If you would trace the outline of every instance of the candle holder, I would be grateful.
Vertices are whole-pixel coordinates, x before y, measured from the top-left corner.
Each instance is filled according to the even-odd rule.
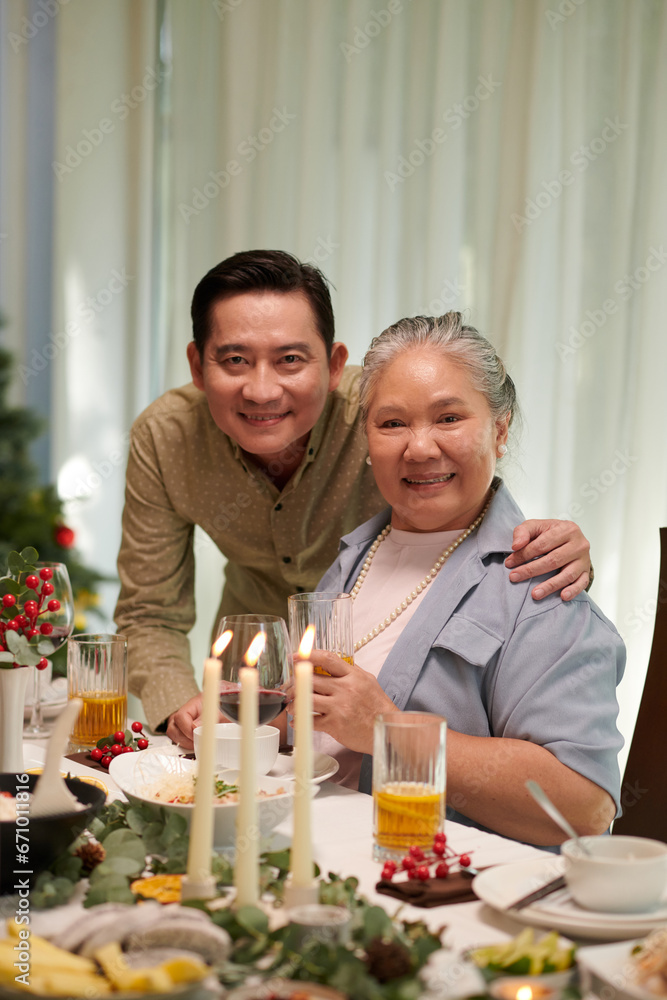
[[[317,904],[319,897],[319,886],[314,879],[310,885],[293,885],[292,878],[290,874],[285,881],[284,887],[283,904],[286,909],[292,909]]]
[[[205,900],[216,898],[217,894],[216,878],[212,875],[206,876],[204,878],[198,879],[185,875],[181,881],[181,901],[200,899]]]
[[[490,995],[497,1000],[555,1000],[562,995],[560,990],[541,982],[536,978],[507,978],[503,978],[491,983],[488,988]]]

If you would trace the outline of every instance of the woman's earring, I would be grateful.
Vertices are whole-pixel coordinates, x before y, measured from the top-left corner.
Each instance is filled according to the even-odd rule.
[[[372,464],[370,456],[369,454],[366,458],[366,464],[370,466],[372,465]]]
[[[507,452],[507,446],[504,444],[500,444],[498,447],[498,452],[501,457],[505,455]]]

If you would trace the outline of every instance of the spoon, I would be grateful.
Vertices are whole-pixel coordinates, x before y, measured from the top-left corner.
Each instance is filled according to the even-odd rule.
[[[528,790],[536,801],[546,813],[569,837],[575,841],[583,854],[590,855],[591,852],[589,848],[576,832],[569,822],[552,802],[538,783],[532,780],[527,780],[525,784]]]
[[[60,773],[60,762],[65,752],[71,731],[83,704],[82,699],[74,698],[69,700],[56,721],[48,743],[43,771],[36,784],[30,807],[31,814],[34,818],[81,810],[82,805],[69,789]]]

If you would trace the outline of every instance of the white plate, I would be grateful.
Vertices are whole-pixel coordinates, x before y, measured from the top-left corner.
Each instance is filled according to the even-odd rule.
[[[187,758],[155,752],[118,755],[110,764],[109,775],[130,801],[176,812],[185,817],[189,826],[194,806],[190,804],[174,804],[157,801],[146,794],[146,790],[159,781],[173,776],[186,775],[196,772],[196,762]],[[266,776],[258,776],[257,787],[272,794],[268,797],[258,799],[258,818],[261,837],[267,837],[280,822],[291,813],[295,785],[282,779]],[[237,808],[237,803],[214,804],[214,846],[225,847],[234,845],[236,837],[235,827]],[[220,775],[232,782],[238,779],[238,771],[221,771]]]
[[[580,972],[582,991],[591,991],[598,996],[604,996],[606,1000],[654,1000],[659,995],[649,991],[634,981],[632,974],[633,964],[631,957],[632,950],[637,941],[586,947],[579,949],[577,956],[577,962]]]
[[[574,903],[567,889],[560,890],[520,910],[511,909],[513,903],[552,879],[563,871],[563,859],[557,856],[538,859],[493,867],[482,872],[474,878],[472,885],[474,891],[481,900],[499,911],[508,913],[516,919],[531,925],[557,930],[575,937],[617,941],[640,937],[667,922],[667,904],[651,912],[636,914],[612,914],[585,910]]]
[[[313,783],[320,783],[334,776],[339,769],[339,763],[329,755],[315,752],[313,756]],[[294,771],[294,758],[292,754],[279,754],[274,767],[268,772],[268,776],[283,779],[293,780],[295,776]]]

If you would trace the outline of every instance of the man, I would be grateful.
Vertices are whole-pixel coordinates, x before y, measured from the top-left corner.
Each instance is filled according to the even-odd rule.
[[[171,738],[189,749],[201,702],[190,662],[187,634],[195,621],[193,532],[198,523],[228,559],[219,615],[258,612],[285,615],[288,594],[312,590],[336,556],[340,537],[385,507],[366,461],[367,450],[358,409],[358,368],[346,367],[347,348],[334,340],[334,317],[326,281],[318,270],[281,251],[249,251],[233,255],[209,271],[196,287],[192,304],[193,339],[186,349],[194,383],[166,393],[140,414],[132,428],[121,548],[118,562],[121,590],[115,616],[119,630],[129,637],[129,690],[140,696],[150,728],[165,728]],[[588,542],[572,522],[528,521],[515,530],[510,580],[523,580],[557,568],[562,571],[533,592],[536,600],[565,586],[561,596],[570,600],[589,583]]]

